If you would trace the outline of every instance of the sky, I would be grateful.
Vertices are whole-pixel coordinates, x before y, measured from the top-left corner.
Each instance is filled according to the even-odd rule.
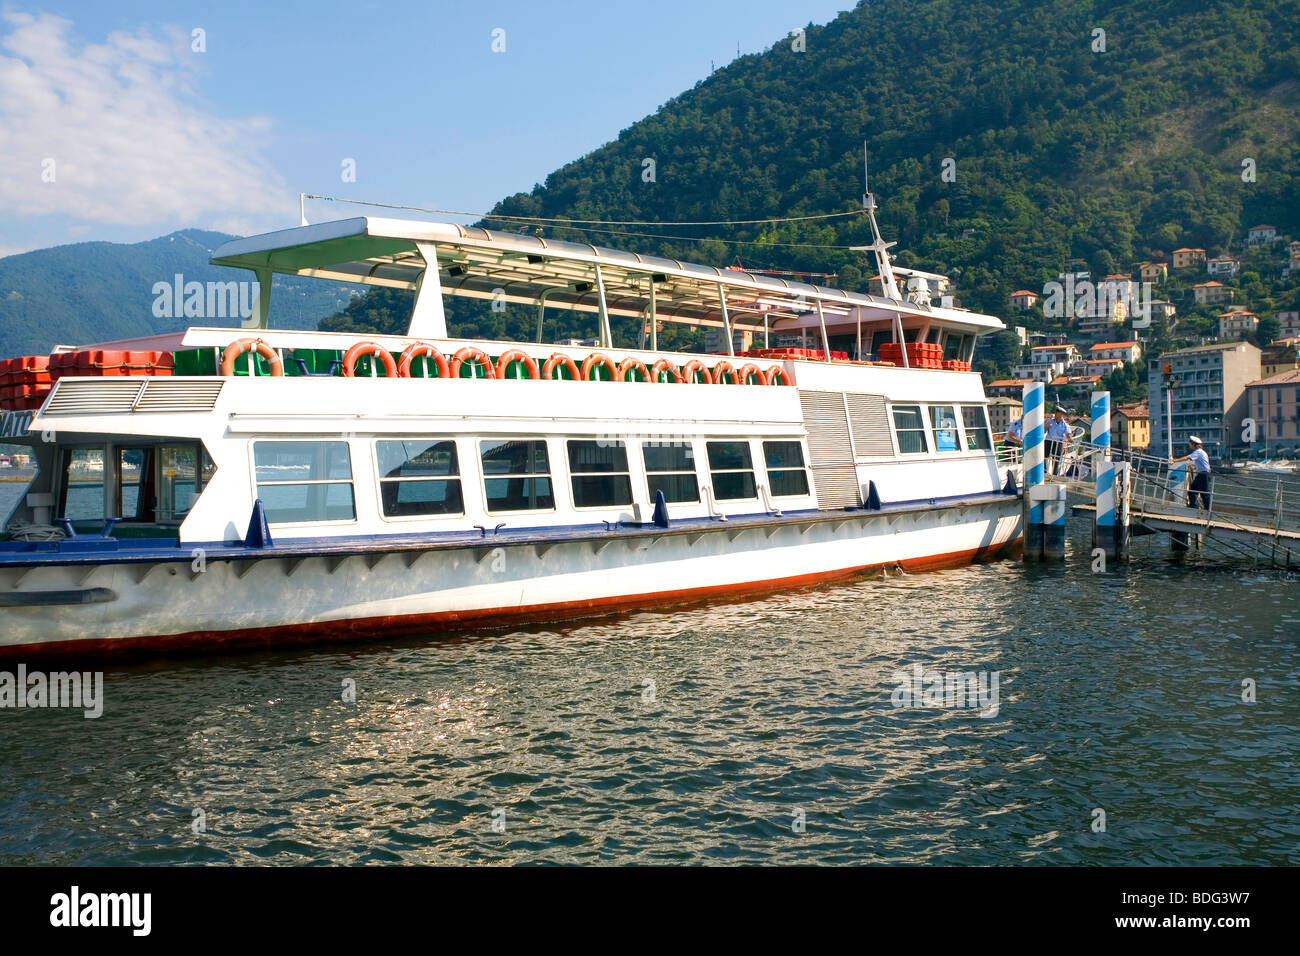
[[[565,0],[379,3],[365,0],[172,2],[0,2],[0,255],[90,239],[133,243],[192,226],[248,235],[297,224],[299,192],[481,213],[514,191],[529,190],[553,170],[616,138],[618,133],[735,58],[786,40],[792,29],[831,20],[854,0]],[[309,200],[306,214],[312,222],[355,215],[360,207]]]

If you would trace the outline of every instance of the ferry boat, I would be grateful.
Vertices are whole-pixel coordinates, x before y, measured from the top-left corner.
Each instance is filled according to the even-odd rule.
[[[364,217],[312,224],[228,242],[213,253],[213,264],[249,269],[260,288],[244,328],[191,327],[182,332],[9,360],[10,374],[22,378],[0,419],[0,441],[28,444],[40,471],[11,515],[0,551],[0,656],[106,655],[372,638],[573,618],[807,585],[886,569],[928,569],[996,558],[1017,546],[1022,534],[1018,470],[998,462],[980,377],[969,369],[978,336],[1005,327],[996,317],[931,303],[925,289],[904,295],[868,202],[882,295],[869,295],[607,248],[440,222]],[[414,307],[405,336],[283,330],[271,326],[272,276],[311,276],[413,291]],[[449,339],[443,302],[451,294],[536,309],[535,342]],[[720,330],[719,354],[678,353],[658,347],[662,322]],[[596,346],[545,345],[547,313],[566,309],[591,319]],[[614,343],[610,318],[634,318],[643,332],[637,342]],[[735,349],[745,333],[763,348]]]

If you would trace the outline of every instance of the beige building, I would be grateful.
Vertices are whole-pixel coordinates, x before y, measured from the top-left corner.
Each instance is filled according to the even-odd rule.
[[[1227,301],[1232,302],[1234,295],[1234,290],[1215,280],[1196,284],[1192,287],[1196,304],[1210,304]]]
[[[1172,255],[1174,269],[1187,268],[1206,263],[1206,249],[1183,248],[1175,250]]]
[[[994,397],[989,399],[988,410],[990,425],[993,432],[1000,435],[1005,432],[1010,423],[1021,417],[1023,408],[1021,399],[1008,397]]]
[[[1300,367],[1300,336],[1280,339],[1272,343],[1262,350],[1261,359],[1261,378],[1267,378],[1285,371]]]
[[[1150,419],[1148,406],[1145,402],[1116,406],[1112,413],[1112,447],[1134,452],[1145,452],[1150,444]]]
[[[1037,302],[1039,297],[1037,293],[1029,290],[1019,290],[1012,293],[1010,297],[1010,304],[1012,308],[1022,310],[1030,309]]]
[[[1289,445],[1293,448],[1300,444],[1300,369],[1290,369],[1251,383],[1247,387],[1247,404],[1250,417],[1256,421],[1256,445],[1262,446],[1267,450]]]
[[[1156,283],[1167,279],[1168,268],[1166,263],[1160,262],[1156,263],[1144,263],[1140,266],[1139,271],[1142,281],[1145,282]]]
[[[1259,323],[1258,316],[1251,312],[1241,309],[1234,309],[1218,315],[1219,323],[1219,333],[1218,337],[1222,340],[1230,340],[1241,339],[1253,334],[1258,329]]]
[[[1123,363],[1131,363],[1140,359],[1142,353],[1140,344],[1136,341],[1125,341],[1121,342],[1106,342],[1093,345],[1090,349],[1089,359],[1094,361],[1107,360],[1117,360]]]

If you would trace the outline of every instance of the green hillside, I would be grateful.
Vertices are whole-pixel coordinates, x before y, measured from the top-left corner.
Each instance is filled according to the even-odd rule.
[[[248,272],[208,264],[212,250],[234,236],[198,230],[186,230],[136,244],[89,242],[56,247],[0,258],[0,356],[47,353],[54,345],[93,343],[176,330],[192,325],[234,325],[237,319],[213,317],[159,317],[154,315],[155,283],[173,284],[178,273],[188,282],[247,282],[253,277]],[[320,317],[338,310],[352,298],[352,288],[323,280],[275,277],[272,301],[279,327],[314,329]]]
[[[783,37],[762,53],[741,57],[622,132],[616,140],[549,175],[544,183],[500,202],[494,215],[671,222],[796,216],[854,209],[862,193],[862,152],[866,141],[885,237],[898,240],[897,263],[950,274],[964,306],[1006,316],[1011,291],[1040,288],[1077,256],[1099,276],[1122,271],[1181,246],[1205,247],[1212,254],[1239,250],[1248,226],[1269,222],[1290,238],[1300,237],[1300,14],[1295,3],[1278,0],[1081,2],[876,0],[807,30],[804,53]],[[844,247],[869,241],[864,220],[854,217],[776,226],[576,228],[547,223],[543,236],[594,242],[710,263],[834,273],[845,288],[864,288],[874,266]],[[1294,304],[1297,287],[1266,262],[1256,302],[1237,300],[1261,312]],[[506,325],[525,329],[529,316],[517,309]],[[514,231],[521,223],[498,218],[485,224]],[[643,177],[645,159],[655,160],[654,182]],[[1244,160],[1253,163],[1253,181],[1243,181]],[[354,314],[331,322],[348,328]]]

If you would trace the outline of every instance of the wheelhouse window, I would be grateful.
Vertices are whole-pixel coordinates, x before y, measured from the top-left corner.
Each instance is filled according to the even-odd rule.
[[[937,452],[954,452],[959,450],[957,424],[954,406],[948,405],[931,405],[930,409],[931,421],[934,431]]]
[[[494,513],[527,511],[554,510],[555,505],[549,465],[549,459],[545,440],[510,439],[480,442],[480,450],[487,510]]]
[[[430,438],[376,442],[376,457],[379,471],[381,504],[385,517],[408,517],[464,514],[464,508],[455,440]]]
[[[924,454],[928,452],[927,429],[920,405],[899,405],[893,407],[893,415],[899,450],[900,454]]]
[[[632,503],[632,493],[625,443],[618,441],[570,440],[567,444],[569,468],[575,508],[596,508],[628,505]]]
[[[986,407],[978,405],[962,406],[963,423],[968,450],[992,450],[992,438],[987,418]]]
[[[61,498],[58,509],[60,515],[73,521],[102,522],[105,516],[104,473],[104,448],[69,448],[64,453],[63,476],[61,484]]]
[[[651,442],[642,443],[642,450],[647,476],[647,483],[650,501],[654,502],[661,490],[667,503],[699,502],[700,498],[693,447],[690,442]]]
[[[803,496],[809,494],[809,486],[801,443],[797,441],[767,441],[762,444],[770,489],[774,497]]]
[[[749,443],[745,440],[724,442],[707,442],[707,450],[714,494],[718,500],[752,499],[757,496],[755,477]]]
[[[348,443],[339,441],[260,441],[254,443],[254,459],[257,496],[262,500],[269,524],[355,520],[355,505]]]

